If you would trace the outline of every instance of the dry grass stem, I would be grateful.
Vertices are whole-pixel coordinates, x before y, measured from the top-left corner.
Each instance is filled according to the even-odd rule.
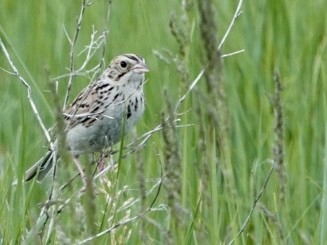
[[[55,149],[49,133],[42,120],[32,97],[32,91],[31,87],[27,81],[23,78],[14,64],[3,42],[1,38],[0,39],[0,45],[3,52],[5,56],[13,71],[14,72],[10,74],[14,74],[21,82],[26,88],[27,90],[27,98],[29,102],[33,112],[49,144],[51,149]]]
[[[221,58],[225,58],[239,54],[245,52],[245,49],[243,49],[233,52],[225,54],[223,54],[222,53]]]
[[[75,57],[74,59],[75,53],[75,45],[77,41],[82,25],[83,18],[85,10],[88,5],[87,0],[83,0],[82,3],[80,13],[77,21],[77,25],[75,31],[75,33],[72,40],[68,37],[71,47],[70,54],[70,74],[65,97],[64,101],[63,110],[65,110],[68,102],[72,84],[75,72],[74,73],[75,67],[74,69],[75,63]]]
[[[231,22],[230,23],[226,32],[225,33],[218,46],[218,50],[221,50],[223,45],[225,42],[232,29],[233,25],[234,26],[236,19],[242,14],[241,7],[242,9],[243,0],[239,0],[239,2],[236,9]]]

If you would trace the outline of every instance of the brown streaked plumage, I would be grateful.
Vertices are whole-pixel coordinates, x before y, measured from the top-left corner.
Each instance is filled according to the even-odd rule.
[[[119,141],[122,135],[123,125],[125,125],[124,132],[128,132],[135,124],[143,114],[144,108],[143,90],[144,76],[148,69],[143,58],[134,54],[126,54],[118,56],[112,60],[108,67],[99,78],[84,89],[64,112],[64,119],[66,126],[66,141],[70,151],[76,158],[79,154],[98,152],[103,150]],[[41,181],[53,166],[53,158],[56,153],[56,148],[54,152],[49,151],[25,173],[26,182],[36,176]],[[55,145],[57,149],[57,141],[56,140]]]

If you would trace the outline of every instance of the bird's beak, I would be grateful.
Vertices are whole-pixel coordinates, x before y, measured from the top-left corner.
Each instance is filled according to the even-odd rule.
[[[149,72],[149,70],[146,64],[142,62],[141,62],[137,64],[133,67],[133,69],[132,70],[136,73],[142,74],[143,73]]]

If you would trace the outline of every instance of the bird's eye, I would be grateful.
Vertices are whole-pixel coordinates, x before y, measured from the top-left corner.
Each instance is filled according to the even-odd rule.
[[[126,68],[127,67],[127,63],[125,61],[121,61],[120,64],[120,65],[122,68]]]

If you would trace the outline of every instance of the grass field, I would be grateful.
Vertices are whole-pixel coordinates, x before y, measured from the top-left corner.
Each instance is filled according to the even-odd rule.
[[[48,145],[43,132],[31,108],[26,89],[12,71],[5,54],[0,50],[0,112],[0,244],[89,244],[327,244],[327,0],[303,1],[244,1],[242,9],[220,51],[215,50],[232,20],[238,1],[234,0],[212,1],[211,11],[204,9],[204,16],[200,10],[209,0],[162,1],[132,0],[111,1],[95,0],[85,9],[79,34],[74,49],[74,70],[78,69],[86,59],[85,52],[81,53],[90,42],[94,29],[98,38],[107,29],[106,42],[98,48],[83,71],[89,70],[99,64],[105,47],[105,65],[117,54],[131,52],[143,55],[150,69],[145,87],[146,111],[136,130],[123,139],[125,146],[162,123],[164,128],[154,133],[136,153],[124,158],[125,151],[106,159],[107,166],[117,162],[106,175],[94,180],[94,186],[81,193],[82,182],[79,178],[62,191],[59,187],[70,179],[77,171],[74,165],[59,161],[55,183],[50,176],[42,183],[21,181],[25,170],[41,157]],[[0,5],[0,37],[20,74],[31,86],[33,100],[46,127],[51,127],[56,121],[56,105],[63,105],[68,79],[69,70],[71,46],[66,36],[73,38],[81,8],[81,1],[22,1],[1,0]],[[91,80],[92,73],[74,76],[71,99]],[[175,112],[174,107],[204,67],[204,74]],[[59,101],[55,101],[50,87],[57,80]],[[52,201],[45,207],[51,188],[54,189]],[[222,58],[217,57],[240,50],[244,52]],[[89,171],[89,156],[81,160]],[[124,145],[118,143],[114,149],[120,150]],[[12,185],[13,180],[18,180],[17,186]],[[281,91],[275,88],[281,82]],[[49,218],[45,219],[45,209]]]

